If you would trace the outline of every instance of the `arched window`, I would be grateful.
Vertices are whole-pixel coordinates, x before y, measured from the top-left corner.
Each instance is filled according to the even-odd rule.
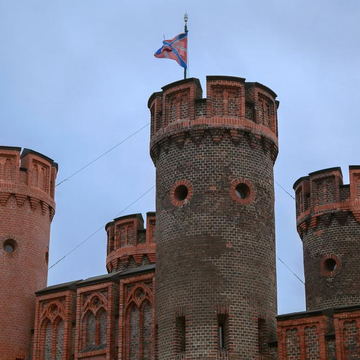
[[[140,318],[139,308],[134,304],[130,311],[130,331],[129,356],[129,360],[139,360],[139,356],[140,332],[139,322]]]
[[[90,347],[95,345],[95,336],[96,322],[95,317],[93,313],[89,311],[89,313],[87,317],[85,317],[86,325],[86,347]]]
[[[105,310],[103,310],[98,313],[99,332],[99,345],[106,345],[107,341],[107,314]]]
[[[107,312],[103,307],[99,307],[95,314],[89,309],[83,318],[82,330],[85,334],[84,341],[82,347],[84,351],[91,351],[101,349],[106,347],[107,341]]]
[[[142,338],[143,354],[142,360],[151,360],[151,356],[152,324],[152,316],[151,305],[149,301],[147,301],[143,303],[142,310],[142,316],[143,320],[142,329]]]
[[[55,360],[62,360],[63,356],[63,351],[64,331],[64,321],[61,319],[59,319],[56,324],[56,347]]]
[[[42,353],[43,354],[42,359],[45,360],[52,360],[50,359],[58,360],[62,360],[64,352],[64,322],[61,317],[57,317],[52,323],[47,317],[44,321],[45,323],[43,330],[44,345]]]
[[[126,360],[151,360],[152,338],[152,309],[151,304],[148,300],[144,300],[140,305],[140,308],[134,301],[128,309],[128,313],[127,320],[129,332],[127,339],[128,345],[127,355]]]
[[[52,353],[53,333],[53,325],[48,319],[45,328],[45,333],[44,352],[44,360],[51,359],[52,357]]]

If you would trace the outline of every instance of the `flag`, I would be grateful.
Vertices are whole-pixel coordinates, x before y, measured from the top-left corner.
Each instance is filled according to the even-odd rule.
[[[187,69],[187,37],[188,33],[186,32],[178,35],[172,39],[163,41],[163,46],[159,50],[155,52],[154,56],[157,58],[165,58],[175,60],[183,68]]]

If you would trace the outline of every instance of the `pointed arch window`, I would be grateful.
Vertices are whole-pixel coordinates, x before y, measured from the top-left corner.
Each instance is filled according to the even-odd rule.
[[[81,353],[85,352],[103,349],[107,347],[107,310],[106,312],[107,303],[106,299],[100,294],[96,293],[88,299],[84,307],[84,314],[82,320],[81,328],[82,336]]]
[[[43,340],[42,344],[40,348],[40,354],[39,359],[44,360],[60,360],[63,358],[64,350],[64,309],[63,304],[59,301],[52,301],[45,307],[41,317],[40,335]]]
[[[126,338],[126,342],[125,360],[151,360],[152,350],[152,305],[149,289],[145,287],[138,287],[133,290],[128,298],[129,301],[126,312],[127,333],[125,334]]]
[[[53,322],[49,319],[45,318],[43,322],[43,331],[44,345],[42,351],[42,360],[60,360],[63,358],[64,344],[64,322],[61,317],[57,317]]]

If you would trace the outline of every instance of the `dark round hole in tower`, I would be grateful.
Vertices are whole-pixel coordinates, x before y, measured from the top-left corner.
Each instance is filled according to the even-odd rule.
[[[17,244],[15,240],[11,239],[7,239],[3,244],[4,251],[7,253],[13,253],[15,250],[17,246]]]
[[[238,198],[243,199],[245,199],[249,197],[250,195],[250,189],[245,183],[241,183],[237,185],[235,189],[235,192]]]
[[[337,266],[337,261],[332,258],[327,259],[324,263],[325,269],[330,272],[332,272],[336,270]]]
[[[184,185],[180,185],[175,189],[174,194],[174,196],[176,200],[181,201],[185,200],[188,195],[188,188]]]

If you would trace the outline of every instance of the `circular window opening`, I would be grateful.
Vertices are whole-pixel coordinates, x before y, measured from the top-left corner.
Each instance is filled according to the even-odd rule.
[[[327,259],[324,263],[325,269],[330,272],[332,272],[336,270],[337,266],[337,261],[332,258]]]
[[[184,185],[180,185],[175,189],[174,194],[174,196],[176,200],[181,201],[185,200],[187,198],[188,194],[188,188]]]
[[[247,199],[250,195],[250,188],[244,183],[239,183],[235,188],[235,192],[236,196],[240,199]]]
[[[12,253],[14,252],[16,248],[16,244],[15,240],[11,239],[9,239],[5,241],[3,245],[4,251],[7,253]]]

